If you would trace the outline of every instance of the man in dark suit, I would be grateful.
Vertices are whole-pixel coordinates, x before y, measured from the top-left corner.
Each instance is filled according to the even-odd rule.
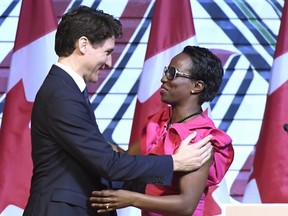
[[[33,170],[29,200],[24,212],[24,216],[88,216],[97,215],[96,210],[91,208],[88,200],[93,190],[100,190],[105,187],[101,182],[101,177],[111,180],[136,180],[148,183],[167,185],[171,184],[173,171],[190,171],[198,168],[206,162],[211,156],[211,145],[209,141],[211,137],[206,137],[195,145],[189,145],[192,135],[183,141],[177,153],[172,156],[131,156],[114,151],[101,134],[97,125],[94,114],[82,92],[85,92],[87,82],[97,82],[100,70],[112,66],[112,59],[111,54],[115,45],[115,39],[121,35],[122,31],[120,22],[108,14],[84,6],[80,6],[64,15],[57,29],[55,43],[55,51],[59,57],[58,61],[50,70],[36,97],[32,113],[31,125]]]

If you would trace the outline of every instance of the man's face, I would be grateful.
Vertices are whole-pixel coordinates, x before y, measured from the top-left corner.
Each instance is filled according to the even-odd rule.
[[[83,77],[86,82],[97,82],[99,78],[100,70],[103,69],[112,67],[112,51],[114,50],[115,44],[115,39],[116,38],[112,37],[106,40],[102,43],[97,45],[93,45],[90,43],[88,44],[88,48],[86,53],[85,54],[84,70]]]

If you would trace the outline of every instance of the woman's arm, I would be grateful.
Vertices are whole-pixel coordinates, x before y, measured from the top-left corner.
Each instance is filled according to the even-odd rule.
[[[107,141],[112,147],[114,151],[122,153],[127,153],[131,155],[139,155],[140,153],[140,142],[139,140],[137,141],[133,144],[131,146],[130,145],[128,150],[125,150],[119,147],[117,144],[109,142],[110,141]]]
[[[211,157],[210,160],[197,170],[186,174],[181,177],[179,182],[180,190],[180,194],[178,195],[156,196],[152,196],[130,191],[122,190],[115,190],[96,191],[92,192],[92,197],[89,199],[92,203],[92,207],[100,208],[97,213],[102,213],[125,207],[132,206],[145,210],[153,212],[163,213],[167,213],[181,215],[187,215],[191,216],[197,206],[203,192],[205,188],[209,169],[211,162]]]
[[[136,142],[129,146],[129,149],[127,151],[128,154],[133,155],[139,155],[140,153],[140,142],[139,138]]]

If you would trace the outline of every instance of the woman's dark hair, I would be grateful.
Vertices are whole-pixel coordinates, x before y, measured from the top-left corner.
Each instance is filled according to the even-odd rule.
[[[207,101],[211,101],[217,94],[219,90],[222,81],[223,73],[222,63],[221,63],[220,59],[209,50],[205,48],[196,46],[186,46],[182,52],[185,53],[191,57],[192,63],[192,68],[191,72],[190,72],[194,79],[198,80],[202,80],[205,84],[205,86],[199,96],[199,101],[201,104]]]
[[[86,36],[92,44],[99,44],[109,38],[113,36],[117,38],[122,35],[122,26],[119,20],[115,19],[112,15],[107,14],[102,11],[98,10],[85,6],[79,6],[78,8],[69,10],[66,14],[63,15],[61,20],[58,26],[55,39],[55,51],[58,56],[62,56],[66,57],[70,55],[74,50],[76,41],[82,36]]]

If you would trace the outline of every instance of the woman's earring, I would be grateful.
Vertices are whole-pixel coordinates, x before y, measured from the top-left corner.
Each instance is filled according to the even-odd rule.
[[[194,94],[196,92],[193,90],[191,90],[191,94]]]

